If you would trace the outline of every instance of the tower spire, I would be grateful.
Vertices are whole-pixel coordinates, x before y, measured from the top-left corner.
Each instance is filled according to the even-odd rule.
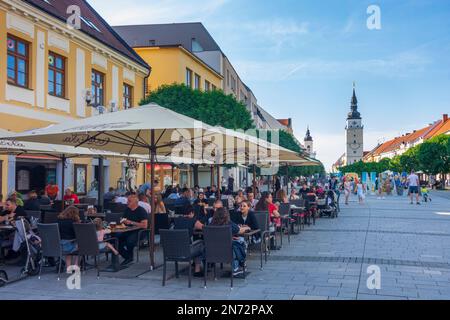
[[[311,141],[313,140],[311,135],[310,133],[310,129],[308,124],[306,135],[304,141]]]
[[[358,101],[356,95],[356,84],[357,83],[353,82],[353,95],[351,101],[351,111],[348,115],[348,119],[361,119],[361,116],[359,112],[358,111]]]

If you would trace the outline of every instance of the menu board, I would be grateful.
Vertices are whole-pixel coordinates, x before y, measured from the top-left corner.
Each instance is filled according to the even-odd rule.
[[[24,191],[30,190],[30,171],[28,170],[19,170],[17,173],[17,190]]]

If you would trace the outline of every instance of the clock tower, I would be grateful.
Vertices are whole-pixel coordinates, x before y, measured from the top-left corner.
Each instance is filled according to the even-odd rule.
[[[346,130],[346,165],[361,161],[363,158],[363,152],[364,148],[363,143],[363,128],[361,115],[358,111],[358,101],[356,95],[355,83],[353,89],[353,96],[351,102],[351,110],[349,114],[348,114]]]

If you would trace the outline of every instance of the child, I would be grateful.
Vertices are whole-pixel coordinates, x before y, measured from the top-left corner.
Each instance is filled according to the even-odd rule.
[[[119,253],[114,247],[113,245],[109,243],[104,241],[104,237],[106,234],[110,234],[112,232],[109,230],[105,230],[103,227],[103,221],[99,218],[97,218],[93,221],[96,226],[98,242],[99,242],[99,249],[101,250],[105,250],[103,249],[107,248],[113,252],[113,254],[117,256]]]
[[[430,197],[429,198],[429,193],[428,189],[424,184],[421,189],[421,193],[423,197],[423,201],[426,202],[430,201],[430,202],[432,201]]]
[[[359,203],[362,204],[364,203],[365,195],[364,187],[362,183],[360,182],[358,182],[357,187],[357,193],[358,195]]]

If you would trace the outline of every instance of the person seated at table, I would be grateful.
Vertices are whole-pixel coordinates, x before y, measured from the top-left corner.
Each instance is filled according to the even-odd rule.
[[[163,199],[161,194],[157,194],[155,200],[155,214],[166,214],[167,212]]]
[[[301,194],[302,199],[306,199],[306,195],[310,192],[310,190],[307,185],[308,184],[303,184],[301,189],[299,191],[300,196]]]
[[[97,215],[97,210],[93,205],[92,207],[88,207],[87,212],[86,211],[87,216],[93,216]]]
[[[0,214],[0,223],[5,224],[18,219],[22,217],[26,219],[26,214],[24,209],[22,206],[18,206],[15,199],[8,198],[6,201],[3,208],[4,211]]]
[[[226,208],[218,208],[215,212],[210,225],[213,226],[219,226],[230,225],[231,227],[233,238],[232,248],[233,252],[233,276],[241,275],[244,271],[243,268],[245,267],[246,257],[246,247],[244,239],[242,237],[245,233],[251,230],[248,226],[244,226],[240,227],[235,223],[231,221],[229,213]]]
[[[252,230],[258,230],[259,226],[256,217],[254,213],[251,209],[250,202],[248,201],[243,201],[240,206],[240,210],[239,215],[236,215],[236,220],[233,221],[237,224],[243,226],[247,226]]]
[[[260,211],[269,212],[270,221],[278,227],[281,227],[281,220],[278,208],[274,203],[273,205],[273,199],[272,194],[268,192],[264,192],[261,198],[255,208],[256,211]]]
[[[202,213],[206,214],[206,210],[208,207],[208,201],[206,198],[204,193],[202,192],[198,194],[198,198],[194,201],[194,208],[198,211],[202,211]]]
[[[225,209],[229,210],[233,210],[235,205],[235,200],[233,196],[231,191],[230,190],[226,190],[221,196],[221,200],[227,200],[228,202],[228,207]]]
[[[127,205],[128,201],[129,194],[130,196],[131,194],[132,193],[128,192],[124,195],[120,195],[115,197],[113,201],[115,203],[117,203]]]
[[[144,208],[147,213],[147,214],[151,214],[151,206],[148,202],[148,199],[146,195],[144,194],[139,194],[138,199],[139,197],[139,206],[143,208]]]
[[[148,215],[144,208],[139,206],[139,200],[137,194],[131,194],[128,198],[127,204],[127,208],[124,213],[123,218],[125,219],[123,223],[128,226],[136,227],[140,229],[148,229]],[[123,233],[117,236],[119,240],[119,251],[120,255],[124,258],[122,265],[127,265],[133,262],[133,256],[134,248],[138,242],[138,230],[135,231]]]
[[[181,192],[181,197],[176,200],[174,204],[176,206],[183,207],[181,206],[186,206],[191,204],[190,196],[190,192],[188,188],[183,188]]]
[[[255,197],[254,193],[253,191],[249,191],[248,193],[247,191],[247,199],[250,203],[251,205],[251,209],[254,210],[258,201]]]
[[[217,193],[217,187],[214,185],[210,187],[209,191],[207,191],[205,195],[206,195],[207,198],[217,198],[218,194]]]
[[[47,195],[44,190],[41,190],[39,193],[38,200],[40,205],[51,205],[51,200]]]
[[[71,206],[65,209],[62,213],[58,215],[58,219],[57,221],[59,229],[60,235],[60,243],[63,254],[67,255],[66,258],[66,268],[68,268],[72,265],[78,265],[78,260],[76,256],[69,256],[77,250],[76,237],[73,223],[80,223],[79,209],[75,207]]]
[[[180,198],[179,191],[180,190],[176,187],[171,189],[171,193],[166,197],[168,200],[176,200]]]
[[[278,193],[279,198],[278,198],[281,202],[283,204],[289,204],[289,199],[286,193],[287,192],[283,190],[279,190]]]
[[[239,190],[237,195],[236,196],[234,200],[235,200],[235,206],[240,207],[240,204],[245,201],[247,200],[242,190]]]
[[[290,193],[289,200],[292,201],[299,200],[300,198],[297,194],[297,192],[295,188],[292,188]]]
[[[79,204],[80,202],[80,201],[77,195],[75,193],[74,194],[70,188],[67,188],[65,192],[64,198],[62,199],[66,202],[69,202],[73,204]]]
[[[15,190],[11,192],[8,198],[9,199],[13,200],[17,205],[18,206],[23,207],[24,205],[24,201],[23,203],[22,196]]]
[[[40,205],[41,205],[38,199],[37,193],[34,191],[30,191],[28,194],[28,198],[25,202],[24,204],[24,208],[25,210],[34,211],[40,211]]]
[[[51,180],[47,186],[45,188],[45,192],[46,194],[50,199],[52,201],[56,200],[59,194],[59,189],[58,185],[55,184],[54,180]]]
[[[115,256],[119,255],[119,253],[114,246],[110,243],[106,241],[104,241],[105,235],[111,234],[111,230],[107,229],[104,228],[103,224],[103,220],[99,218],[95,218],[93,222],[95,224],[96,228],[97,237],[99,248],[99,250],[105,250],[107,247]]]
[[[104,200],[107,201],[112,201],[116,195],[115,190],[113,187],[110,187],[108,191],[104,195]]]

